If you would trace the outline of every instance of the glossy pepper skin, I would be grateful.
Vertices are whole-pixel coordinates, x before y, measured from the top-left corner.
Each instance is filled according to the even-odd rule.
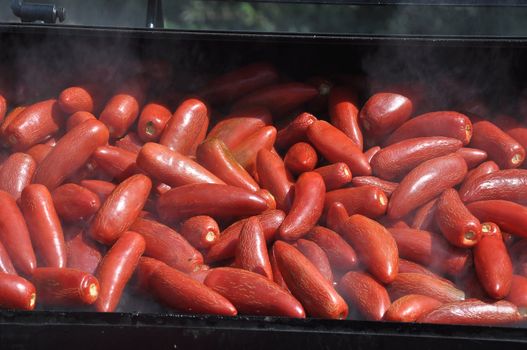
[[[457,248],[452,246],[441,236],[428,231],[404,228],[390,228],[389,232],[396,241],[400,257],[428,266],[436,270],[455,276],[462,275],[467,269],[471,262],[471,257],[470,250]]]
[[[36,266],[36,257],[32,245],[29,232],[25,221],[23,215],[12,196],[6,192],[0,190],[0,206],[3,210],[0,210],[0,239],[7,251],[16,269],[24,275],[30,275]]]
[[[16,107],[7,114],[4,119],[2,123],[0,123],[0,136],[4,145],[9,145],[6,135],[7,128],[12,121],[16,119],[19,114],[27,107],[24,106],[20,106]]]
[[[144,143],[135,132],[131,131],[133,132],[128,132],[125,136],[115,141],[115,146],[135,154],[139,153],[140,150]]]
[[[81,180],[80,185],[95,193],[99,196],[100,202],[103,203],[113,191],[117,185],[107,181],[99,180]]]
[[[483,301],[471,299],[473,300],[460,301],[449,303],[443,305],[418,319],[418,323],[450,324],[453,325],[487,325],[510,324],[518,322],[522,319],[517,307],[513,304],[507,301],[498,301],[494,303],[486,303]]]
[[[200,215],[187,219],[181,226],[180,231],[181,235],[187,239],[192,246],[198,249],[208,249],[217,242],[220,236],[220,230],[216,221],[212,217]]]
[[[112,244],[125,231],[129,228],[139,215],[145,204],[150,192],[152,184],[150,179],[146,176],[141,174],[137,174],[130,177],[118,185],[105,201],[97,213],[90,226],[90,234],[96,240],[104,244]]]
[[[174,188],[161,195],[157,203],[157,210],[162,220],[173,222],[199,215],[207,215],[217,219],[225,218],[235,216],[246,216],[259,214],[267,209],[267,204],[264,199],[254,193],[234,186],[214,184],[205,184],[191,184]]]
[[[483,150],[473,148],[464,147],[459,149],[456,152],[463,157],[469,169],[475,168],[477,166],[487,159],[488,155],[486,154],[488,153]]]
[[[141,149],[137,157],[137,165],[153,178],[174,187],[196,183],[206,183],[225,184],[222,180],[199,164],[183,154],[171,150],[167,147],[156,143],[146,143]]]
[[[327,227],[336,232],[340,234],[342,232],[341,227],[348,218],[350,216],[346,208],[342,203],[337,201],[330,204],[329,208],[326,215],[326,223]]]
[[[309,126],[307,130],[307,135],[310,142],[324,158],[333,163],[338,162],[343,162],[348,165],[352,173],[357,176],[366,176],[371,175],[371,167],[366,157],[362,152],[360,148],[356,146],[354,142],[341,131],[325,121],[316,121]]]
[[[376,218],[385,214],[388,204],[388,200],[386,195],[383,190],[377,187],[369,185],[366,186],[345,188],[327,192],[325,198],[325,210],[328,211],[330,206],[332,203],[339,202],[343,204],[349,215],[357,214],[361,214],[371,218]]]
[[[284,210],[289,210],[292,202],[293,195],[292,188],[293,184],[289,177],[283,161],[280,156],[266,149],[263,149],[258,152],[256,160],[256,169],[259,179],[259,183],[261,187],[268,190],[274,197],[276,201],[277,208]]]
[[[256,273],[268,278],[269,280],[273,280],[273,275],[267,250],[266,242],[262,227],[258,218],[254,216],[248,219],[244,224],[242,228],[238,239],[238,243],[236,247],[235,258],[234,262],[236,266],[242,269]]]
[[[333,87],[329,95],[329,112],[331,124],[346,134],[357,146],[361,151],[363,148],[363,137],[359,122],[359,112],[356,103],[356,94],[350,89],[342,87]]]
[[[354,187],[369,186],[373,186],[378,188],[382,190],[385,194],[388,199],[396,189],[398,185],[397,183],[381,179],[377,177],[371,176],[360,176],[352,178],[352,184]]]
[[[7,251],[2,243],[0,241],[0,272],[3,273],[10,274],[14,274],[16,275],[17,273],[15,269]]]
[[[44,141],[59,131],[64,119],[56,99],[52,99],[36,103],[27,107],[17,115],[7,126],[4,133],[5,140],[14,150],[19,151],[25,150],[38,143]]]
[[[231,152],[223,142],[215,137],[207,140],[198,146],[196,156],[198,163],[220,179],[226,184],[246,189],[255,192],[261,188],[240,163],[238,163]]]
[[[392,132],[404,123],[411,115],[413,111],[413,105],[410,99],[400,94],[387,93],[376,93],[370,97],[360,111],[359,117],[362,125],[368,135],[376,139]]]
[[[457,112],[449,111],[437,111],[423,114],[409,120],[396,129],[384,142],[385,146],[407,139],[419,137],[440,136],[459,139],[465,145],[469,144],[473,135],[472,124],[469,118],[465,115]]]
[[[156,268],[151,275],[148,282],[151,293],[164,304],[173,309],[189,313],[204,314],[211,314],[229,316],[233,316],[237,315],[237,310],[228,300],[205,285],[193,279],[187,275],[164,264]]]
[[[482,175],[463,185],[460,190],[460,195],[464,202],[469,202],[485,200],[505,200],[515,202],[519,204],[527,204],[527,170],[521,169],[509,169],[505,170],[499,170],[488,174]]]
[[[389,294],[394,300],[406,295],[419,293],[419,294],[431,297],[437,300],[445,303],[463,300],[465,299],[465,293],[449,283],[431,276],[418,273],[400,273],[393,282],[389,285],[388,290]]]
[[[224,119],[218,122],[210,131],[207,135],[207,140],[215,138],[220,140],[231,150],[249,136],[272,122],[272,118],[271,115],[267,109],[259,107],[251,107],[234,113],[229,115]]]
[[[276,241],[273,247],[274,255],[278,266],[287,285],[293,296],[301,302],[307,314],[314,317],[337,319],[343,319],[347,317],[348,313],[348,306],[342,298],[335,290],[330,282],[325,279],[311,262],[306,258],[294,247],[282,241]]]
[[[435,215],[436,221],[443,235],[449,242],[455,246],[463,248],[471,247],[477,244],[481,238],[482,229],[479,220],[470,213],[461,200],[458,193],[455,189],[446,189],[441,195],[437,203],[437,209]]]
[[[315,167],[318,161],[317,153],[312,146],[307,143],[303,142],[299,142],[290,147],[285,155],[284,159],[284,163],[287,169],[291,171],[291,173],[295,175],[299,175],[304,172],[312,171]]]
[[[463,201],[466,192],[478,183],[477,179],[481,176],[490,174],[499,171],[499,166],[493,161],[485,161],[475,168],[470,170],[467,174],[464,180],[459,189],[459,194]]]
[[[511,288],[510,292],[505,299],[510,302],[516,305],[521,315],[525,318],[527,311],[527,278],[523,276],[517,275],[513,275],[511,284]]]
[[[37,165],[41,163],[44,159],[51,151],[54,147],[48,144],[37,144],[26,151],[27,155],[31,156]],[[35,165],[35,169],[36,171],[36,167]]]
[[[409,294],[394,301],[390,306],[384,315],[383,320],[397,322],[414,322],[421,317],[440,307],[443,303],[433,298],[427,296],[416,294]]]
[[[64,236],[60,220],[54,206],[51,194],[45,186],[37,184],[31,184],[24,189],[21,196],[20,205],[31,236],[31,240],[37,253],[47,267],[52,267],[61,268],[66,267],[66,261],[67,257],[64,240]]]
[[[436,136],[437,137],[422,137],[406,139],[390,145],[380,150],[371,160],[372,171],[374,175],[386,180],[396,181],[402,178],[415,167],[428,160],[449,154],[456,151],[462,147],[462,141],[452,138]]]
[[[314,226],[305,238],[317,244],[326,254],[332,268],[336,270],[347,271],[355,269],[358,265],[358,258],[355,251],[340,235],[333,231],[322,226]]]
[[[86,305],[93,304],[99,296],[99,284],[97,279],[89,273],[74,269],[66,268],[40,267],[36,268],[32,276],[32,281],[35,286],[40,304],[47,305],[67,306],[72,305]]]
[[[426,203],[420,207],[415,211],[413,221],[412,219],[411,227],[415,229],[423,230],[436,231],[437,225],[435,219],[435,215],[437,208],[437,202],[439,198],[437,197],[432,200]]]
[[[79,230],[75,236],[70,238],[66,238],[67,266],[69,268],[80,270],[94,275],[103,255],[101,247],[86,234],[83,230]]]
[[[318,90],[314,87],[308,84],[293,82],[289,82],[287,83],[280,83],[265,87],[241,98],[233,105],[232,109],[237,110],[248,107],[255,106],[268,108],[273,115],[281,115],[296,108],[309,101],[318,95]]]
[[[382,319],[386,311],[390,305],[390,299],[385,287],[369,275],[361,272],[350,271],[342,277],[338,285],[338,289],[346,300],[358,310],[365,319],[378,321]]]
[[[67,119],[66,126],[66,130],[69,131],[75,127],[76,126],[88,120],[95,120],[97,119],[92,113],[83,111],[79,111],[74,113]]]
[[[350,169],[346,164],[341,162],[337,162],[332,164],[314,169],[315,172],[319,173],[322,177],[326,186],[326,190],[330,191],[338,189],[351,182],[352,180],[352,174]]]
[[[98,312],[112,312],[117,308],[123,291],[125,287],[132,275],[145,249],[145,241],[141,235],[132,231],[127,231],[117,240],[104,257],[97,270],[96,276],[100,285],[99,297],[95,303],[95,307]]]
[[[450,280],[443,278],[421,265],[411,261],[400,258],[399,261],[399,273],[418,273],[427,275],[435,278],[444,280],[445,282],[453,284]]]
[[[232,148],[232,153],[234,157],[243,167],[249,171],[255,167],[257,155],[260,150],[265,149],[270,151],[272,148],[276,138],[276,128],[273,126],[266,126],[252,134],[242,141],[235,147]]]
[[[200,95],[209,102],[215,104],[222,104],[230,102],[253,91],[273,83],[278,80],[278,72],[271,64],[263,62],[258,62],[227,72],[213,79],[200,91]]]
[[[73,86],[65,89],[61,92],[58,98],[58,104],[64,113],[69,114],[73,114],[76,112],[83,111],[92,113],[98,106],[97,96],[95,96],[93,89],[89,86]]]
[[[125,135],[128,130],[138,117],[140,109],[141,98],[136,92],[129,93],[124,91],[115,95],[106,103],[100,115],[99,120],[107,126],[112,138],[119,138]]]
[[[474,247],[474,262],[476,273],[481,285],[489,296],[496,299],[501,299],[508,295],[511,289],[511,285],[513,273],[513,268],[510,256],[503,240],[499,227],[495,223],[486,222],[482,224],[482,230],[483,234],[480,243]]]
[[[17,200],[19,199],[22,191],[26,186],[30,184],[33,178],[37,165],[33,157],[25,153],[14,153],[5,160],[0,169],[0,189],[9,193]]]
[[[209,111],[205,103],[197,99],[187,99],[181,103],[167,124],[161,136],[159,143],[167,147],[172,150],[185,155],[194,155],[197,147],[205,138],[207,129],[209,124]]]
[[[295,185],[295,190],[294,199],[290,210],[279,229],[278,235],[282,239],[290,241],[294,241],[303,236],[316,224],[322,214],[324,207],[325,192],[326,192],[324,181],[318,173],[312,172],[306,172],[300,176]]]
[[[204,284],[216,292],[220,294],[232,302],[240,314],[253,315],[282,316],[296,318],[305,318],[305,313],[303,308],[299,301],[295,299],[292,295],[275,283],[264,277],[258,274],[245,270],[226,267],[216,268],[209,273],[205,279]]]
[[[139,138],[144,142],[156,142],[161,136],[167,123],[172,116],[171,112],[163,105],[156,103],[150,103],[145,105],[139,116],[137,130]]]
[[[375,155],[381,150],[381,147],[379,146],[373,146],[364,152],[364,156],[365,155],[367,159],[369,164],[371,165],[372,160]]]
[[[53,149],[48,155],[39,165],[36,171],[33,182],[42,184],[52,191],[83,166],[88,160],[97,147],[104,145],[108,142],[109,134],[107,127],[99,121],[95,120],[91,120],[77,126],[64,135]]]
[[[525,158],[525,150],[519,143],[506,133],[495,125],[488,121],[482,120],[474,124],[473,137],[469,146],[486,151],[489,159],[494,161],[503,169],[515,168],[521,165]]]
[[[295,243],[295,247],[310,261],[327,280],[331,283],[333,283],[333,275],[330,263],[328,257],[323,249],[314,242],[310,240],[300,239]]]
[[[416,167],[405,176],[391,196],[387,212],[388,216],[393,219],[401,218],[420,206],[426,203],[447,189],[453,187],[461,182],[467,173],[467,167],[465,162],[461,156],[454,153],[444,156],[435,158],[427,161]]]
[[[186,272],[196,271],[203,262],[203,255],[197,250],[180,234],[169,227],[152,220],[137,218],[130,228],[131,230],[140,234],[145,239],[145,254],[181,271]]]
[[[206,257],[206,261],[210,263],[230,258],[234,256],[239,239],[240,232],[248,219],[244,219],[238,221],[231,225],[222,232],[218,241],[208,250]],[[256,216],[259,220],[261,225],[267,242],[274,240],[277,232],[285,217],[285,213],[280,210],[268,210]]]
[[[35,308],[36,298],[35,286],[27,280],[19,276],[12,274],[0,273],[0,308],[11,309],[27,310],[31,311]]]
[[[388,231],[381,225],[375,221],[359,214],[351,215],[341,226],[342,235],[356,250],[360,259],[366,266],[369,272],[380,281],[384,283],[390,283],[396,278],[398,269],[398,251],[396,242]]]
[[[53,202],[58,215],[63,220],[69,222],[74,222],[88,219],[97,212],[101,205],[100,199],[97,194],[91,191],[86,188],[72,183],[62,185],[55,189],[52,193]]]
[[[281,129],[277,132],[276,143],[276,147],[280,149],[287,149],[294,144],[299,142],[303,142],[307,141],[307,130],[310,125],[317,121],[317,118],[309,113],[305,112],[300,114],[291,121],[285,128]]]
[[[106,145],[99,147],[94,151],[91,159],[103,172],[111,177],[121,181],[134,174],[141,172],[136,163],[137,159],[137,154],[135,153],[119,147]]]
[[[470,212],[482,222],[492,222],[498,225],[503,230],[509,233],[517,235],[521,237],[527,238],[527,208],[516,203],[502,200],[487,200],[468,203],[467,206]]]

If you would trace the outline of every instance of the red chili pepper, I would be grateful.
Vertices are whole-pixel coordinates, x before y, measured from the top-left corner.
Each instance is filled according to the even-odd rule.
[[[54,147],[48,144],[37,144],[26,151],[26,154],[32,157],[36,164],[37,165],[39,165],[51,151]],[[35,168],[36,170],[36,165]]]
[[[359,113],[356,101],[356,95],[353,90],[341,87],[333,87],[329,95],[329,112],[331,123],[349,137],[357,146],[361,151],[363,148],[363,136],[359,124]]]
[[[378,321],[382,319],[386,311],[390,306],[390,299],[386,290],[383,285],[382,285],[369,275],[365,273],[350,271],[342,277],[338,285],[338,290],[342,292],[345,299],[352,305],[368,320],[374,320]]]
[[[31,310],[35,308],[36,295],[35,288],[32,283],[19,276],[11,274],[0,273],[0,308],[10,309]]]
[[[20,205],[31,236],[31,240],[37,253],[43,261],[45,266],[51,267],[62,268],[66,267],[66,261],[67,257],[62,228],[61,223],[54,206],[51,194],[45,186],[37,184],[33,184],[26,187],[21,195]]]
[[[348,313],[348,307],[340,295],[336,292],[331,283],[326,280],[320,273],[315,266],[296,249],[292,246],[282,241],[276,241],[273,247],[274,255],[279,268],[286,283],[293,296],[301,302],[305,309],[308,315],[315,317],[338,319],[343,319],[347,317]]]
[[[119,93],[113,96],[106,104],[100,115],[99,120],[107,126],[111,137],[114,138],[119,138],[125,135],[129,128],[133,125],[139,114],[141,98],[135,94],[126,93]]]
[[[437,202],[439,197],[434,199],[423,205],[416,210],[412,222],[411,227],[415,229],[422,230],[434,231],[438,231],[439,229],[435,220],[435,215],[437,208]]]
[[[136,219],[143,208],[149,195],[152,184],[150,179],[146,176],[141,174],[137,174],[120,183],[101,206],[90,226],[90,235],[96,240],[104,244],[111,244],[118,239],[121,234],[129,228]]]
[[[369,164],[371,165],[372,160],[377,153],[381,150],[381,147],[379,146],[374,146],[365,151],[364,154],[367,159]]]
[[[382,149],[372,158],[371,163],[373,174],[383,179],[395,181],[401,179],[409,172],[424,162],[429,160],[455,152],[462,147],[462,141],[452,138],[435,136],[437,137],[422,137],[407,139],[401,141],[390,145]]]
[[[513,275],[512,279],[510,292],[505,299],[510,302],[516,305],[522,317],[525,317],[527,312],[527,278],[523,276],[517,275]]]
[[[154,142],[158,141],[172,115],[170,111],[165,106],[155,103],[149,103],[143,107],[143,109],[139,117],[137,129],[138,135],[141,140],[145,142]]]
[[[493,173],[499,171],[499,166],[493,161],[487,161],[482,163],[478,166],[467,173],[464,180],[459,189],[460,197],[463,199],[467,190],[473,187],[478,181],[477,179],[481,176]]]
[[[325,202],[325,210],[328,211],[330,205],[335,202],[339,202],[343,204],[349,215],[357,214],[361,214],[371,218],[375,218],[384,215],[388,206],[388,200],[386,194],[378,187],[366,185],[366,186],[340,189],[332,191],[326,193]]]
[[[527,208],[516,203],[502,200],[487,200],[483,201],[478,201],[467,204],[468,210],[482,222],[492,222],[497,224],[502,229],[507,232],[523,237],[527,237]]]
[[[455,189],[447,189],[442,193],[437,202],[437,207],[435,215],[436,221],[444,237],[453,245],[463,248],[475,246],[481,238],[482,226],[478,219],[472,215],[468,209],[464,205]]]
[[[6,134],[7,128],[18,116],[26,107],[24,106],[20,106],[16,107],[7,114],[4,119],[2,123],[0,123],[0,136],[2,139],[2,141],[6,146],[10,144],[7,140],[7,136]]]
[[[448,188],[453,187],[461,182],[467,173],[467,167],[465,162],[462,157],[454,153],[432,159],[425,162],[418,166],[407,174],[393,193],[390,199],[387,212],[390,218],[401,218],[420,206],[428,202]]]
[[[187,219],[182,225],[180,231],[182,236],[186,238],[192,246],[198,249],[208,249],[217,242],[220,236],[220,231],[218,225],[214,219],[208,216],[197,216]]]
[[[299,175],[304,172],[312,171],[315,167],[318,161],[317,153],[312,146],[307,143],[301,142],[295,144],[289,148],[284,158],[284,163],[288,170],[290,170],[292,174]]]
[[[274,316],[282,316],[296,318],[305,318],[305,313],[301,303],[285,290],[261,275],[248,271],[226,267],[216,268],[207,275],[204,283],[210,288],[223,296],[233,303],[240,314]]]
[[[206,260],[210,263],[230,258],[234,256],[240,233],[247,219],[243,219],[234,223],[223,231],[220,236],[220,239],[211,247],[206,256]],[[268,210],[261,214],[256,216],[259,220],[261,225],[267,242],[274,240],[276,234],[285,217],[285,213],[280,210]]]
[[[403,322],[414,322],[418,319],[427,314],[440,307],[443,303],[433,298],[427,296],[416,294],[408,294],[394,301],[390,306],[382,319],[386,321]]]
[[[126,231],[121,236],[110,249],[101,262],[98,268],[96,276],[100,285],[100,289],[99,296],[94,306],[98,312],[112,312],[117,308],[124,288],[131,277],[145,249],[145,241],[142,236],[137,233],[130,231]]]
[[[34,174],[37,166],[36,162],[30,155],[23,153],[14,153],[4,161],[0,169],[0,189],[9,193],[17,200],[19,199],[22,191],[25,187],[31,183]]]
[[[307,128],[318,119],[311,114],[305,112],[300,114],[291,121],[285,128],[281,129],[277,132],[276,143],[276,147],[280,149],[288,149],[292,145],[299,142],[307,141]]]
[[[85,220],[89,218],[97,212],[101,205],[98,195],[84,187],[70,183],[57,187],[52,193],[53,202],[58,215],[59,215],[62,220],[70,222]]]
[[[97,279],[92,275],[86,272],[74,269],[68,268],[40,267],[35,269],[32,278],[32,282],[34,283],[40,303],[44,305],[56,305],[60,306],[79,305],[86,305],[93,304],[99,296],[99,284]]]
[[[397,183],[384,180],[377,177],[371,176],[360,176],[358,177],[353,177],[352,182],[353,186],[357,187],[366,186],[373,186],[378,188],[382,190],[385,194],[388,199],[398,186]]]
[[[314,242],[310,240],[300,239],[295,243],[296,248],[310,261],[327,280],[331,283],[333,283],[333,275],[328,257],[323,249]]]
[[[314,169],[315,172],[319,173],[322,177],[326,186],[327,191],[330,191],[338,189],[349,183],[352,179],[352,174],[350,169],[346,164],[341,162],[337,162],[330,165],[325,166]]]
[[[409,120],[403,124],[398,128],[384,141],[384,145],[390,145],[403,140],[418,137],[441,136],[455,138],[463,142],[463,145],[467,145],[470,141],[473,133],[471,120],[465,115],[457,112],[449,111],[439,111],[437,112],[425,113]]]
[[[437,300],[445,303],[463,300],[465,299],[465,293],[455,287],[451,284],[439,279],[426,275],[418,273],[399,273],[393,282],[388,287],[389,296],[394,300],[406,295],[417,294],[428,296]]]
[[[67,114],[73,114],[81,111],[93,113],[99,107],[100,101],[100,96],[97,96],[94,91],[94,87],[90,86],[73,86],[65,89],[61,92],[58,99],[58,103],[63,112]]]
[[[0,271],[1,273],[14,274],[16,275],[17,273],[15,269],[7,251],[2,243],[0,241]]]
[[[505,200],[515,202],[521,204],[527,204],[527,170],[519,169],[509,169],[505,170],[499,170],[488,174],[482,175],[463,186],[460,190],[460,194],[463,201],[468,202],[487,200]]]
[[[473,137],[469,146],[486,151],[489,159],[495,161],[502,169],[515,168],[519,166],[523,163],[525,156],[525,150],[519,143],[506,133],[495,125],[488,121],[479,121],[473,125]]]
[[[451,325],[487,325],[512,324],[521,321],[522,318],[516,306],[506,301],[500,301],[493,303],[488,303],[478,300],[468,300],[445,304],[431,312],[419,318],[416,322],[423,323],[450,324]]]
[[[144,144],[142,140],[140,140],[138,135],[134,132],[128,132],[125,136],[115,141],[115,146],[135,154],[138,154]]]
[[[358,258],[354,249],[337,233],[331,230],[321,226],[315,226],[308,234],[305,238],[316,243],[326,254],[333,269],[343,271],[348,271],[357,268],[358,264]]]
[[[161,136],[159,143],[167,147],[172,150],[185,155],[194,155],[197,147],[205,138],[209,122],[209,111],[207,107],[202,101],[195,99],[187,99],[181,103],[170,120],[168,122]]]
[[[102,249],[81,229],[79,229],[74,237],[66,240],[67,263],[67,267],[87,272],[87,273],[94,274],[102,258]]]
[[[97,180],[81,180],[80,185],[95,193],[99,196],[100,202],[103,203],[114,190],[116,187],[116,185],[112,183],[107,181]]]
[[[479,149],[462,147],[455,152],[462,156],[467,164],[467,167],[470,169],[474,168],[487,159],[487,152],[484,151]]]
[[[341,233],[341,227],[343,224],[350,216],[346,208],[343,203],[336,201],[338,202],[334,202],[330,205],[326,215],[326,225],[332,230],[336,232]]]
[[[291,191],[293,184],[290,179],[284,163],[278,155],[266,149],[263,149],[258,152],[256,162],[256,167],[261,187],[268,190],[274,197],[278,208],[284,210],[289,210],[292,200],[292,191]]]
[[[92,113],[84,111],[79,111],[74,113],[69,117],[68,117],[66,125],[66,130],[69,131],[78,125],[79,125],[88,120],[95,120],[97,119]]]
[[[240,163],[237,162],[234,156],[223,142],[216,138],[211,138],[199,145],[196,154],[197,160],[202,166],[225,182],[226,184],[246,189],[255,192],[259,190],[260,188],[256,182]]]
[[[308,127],[307,132],[308,139],[319,152],[329,161],[333,163],[338,162],[343,162],[347,164],[354,175],[363,176],[371,175],[371,168],[366,157],[350,138],[345,135],[344,133],[325,121],[316,121]]]
[[[396,242],[388,231],[380,224],[362,215],[356,214],[349,217],[340,227],[343,236],[356,250],[360,259],[366,266],[369,272],[379,280],[384,283],[390,283],[396,278],[398,269],[398,251]]]
[[[118,147],[106,145],[97,148],[93,153],[92,159],[102,171],[111,177],[119,180],[123,180],[134,174],[139,173],[141,171],[136,164],[137,154]]]
[[[161,261],[172,267],[176,268],[184,272],[191,272],[196,270],[203,262],[203,258],[200,252],[195,249],[182,235],[168,227],[155,221],[139,218],[131,225],[130,229],[140,234],[144,238],[146,245],[145,254]]]
[[[100,121],[95,120],[83,123],[74,128],[64,135],[53,149],[48,155],[39,165],[35,174],[33,182],[43,184],[51,190],[63,183],[65,179],[72,175],[85,164],[97,147],[101,146],[107,143],[109,135],[108,130]]]
[[[243,226],[239,235],[235,256],[235,265],[240,268],[246,270],[259,274],[273,281],[273,275],[267,250],[265,236],[262,227],[258,218],[253,216],[246,221]]]
[[[323,179],[318,173],[312,172],[306,172],[300,176],[295,185],[295,192],[293,202],[290,210],[279,229],[278,236],[285,240],[293,241],[305,235],[316,223],[322,214],[324,207],[325,187]]]
[[[26,275],[30,275],[36,266],[36,257],[31,242],[30,235],[23,216],[14,199],[11,195],[4,191],[0,191],[0,217],[0,240],[3,244],[18,271]]]
[[[254,169],[256,165],[256,160],[258,152],[263,149],[271,150],[275,141],[276,135],[276,128],[273,126],[267,126],[260,129],[243,140],[237,146],[232,148],[232,153],[234,157],[238,162],[241,165],[248,170]]]
[[[480,242],[475,246],[473,251],[474,255],[474,259],[475,271],[482,286],[488,295],[496,299],[501,299],[508,295],[511,288],[511,284],[513,272],[513,268],[511,260],[506,247],[503,241],[499,227],[493,223],[486,222],[482,224],[482,230],[483,234]]]
[[[255,215],[265,211],[268,207],[264,199],[252,192],[237,187],[226,185],[204,183],[187,185],[174,188],[160,196],[157,205],[157,212],[164,221],[176,222],[193,216],[202,215],[207,215],[217,219],[225,218],[235,216],[237,217]]]

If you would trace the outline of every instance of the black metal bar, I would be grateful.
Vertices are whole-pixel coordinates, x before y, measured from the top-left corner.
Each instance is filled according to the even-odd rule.
[[[164,20],[163,11],[162,0],[148,0],[147,7],[147,11],[146,28],[164,28]]]
[[[65,19],[65,10],[63,7],[59,7],[53,4],[30,3],[20,0],[11,0],[11,8],[14,14],[21,19],[22,22],[33,22],[54,23],[58,20],[62,23]]]

